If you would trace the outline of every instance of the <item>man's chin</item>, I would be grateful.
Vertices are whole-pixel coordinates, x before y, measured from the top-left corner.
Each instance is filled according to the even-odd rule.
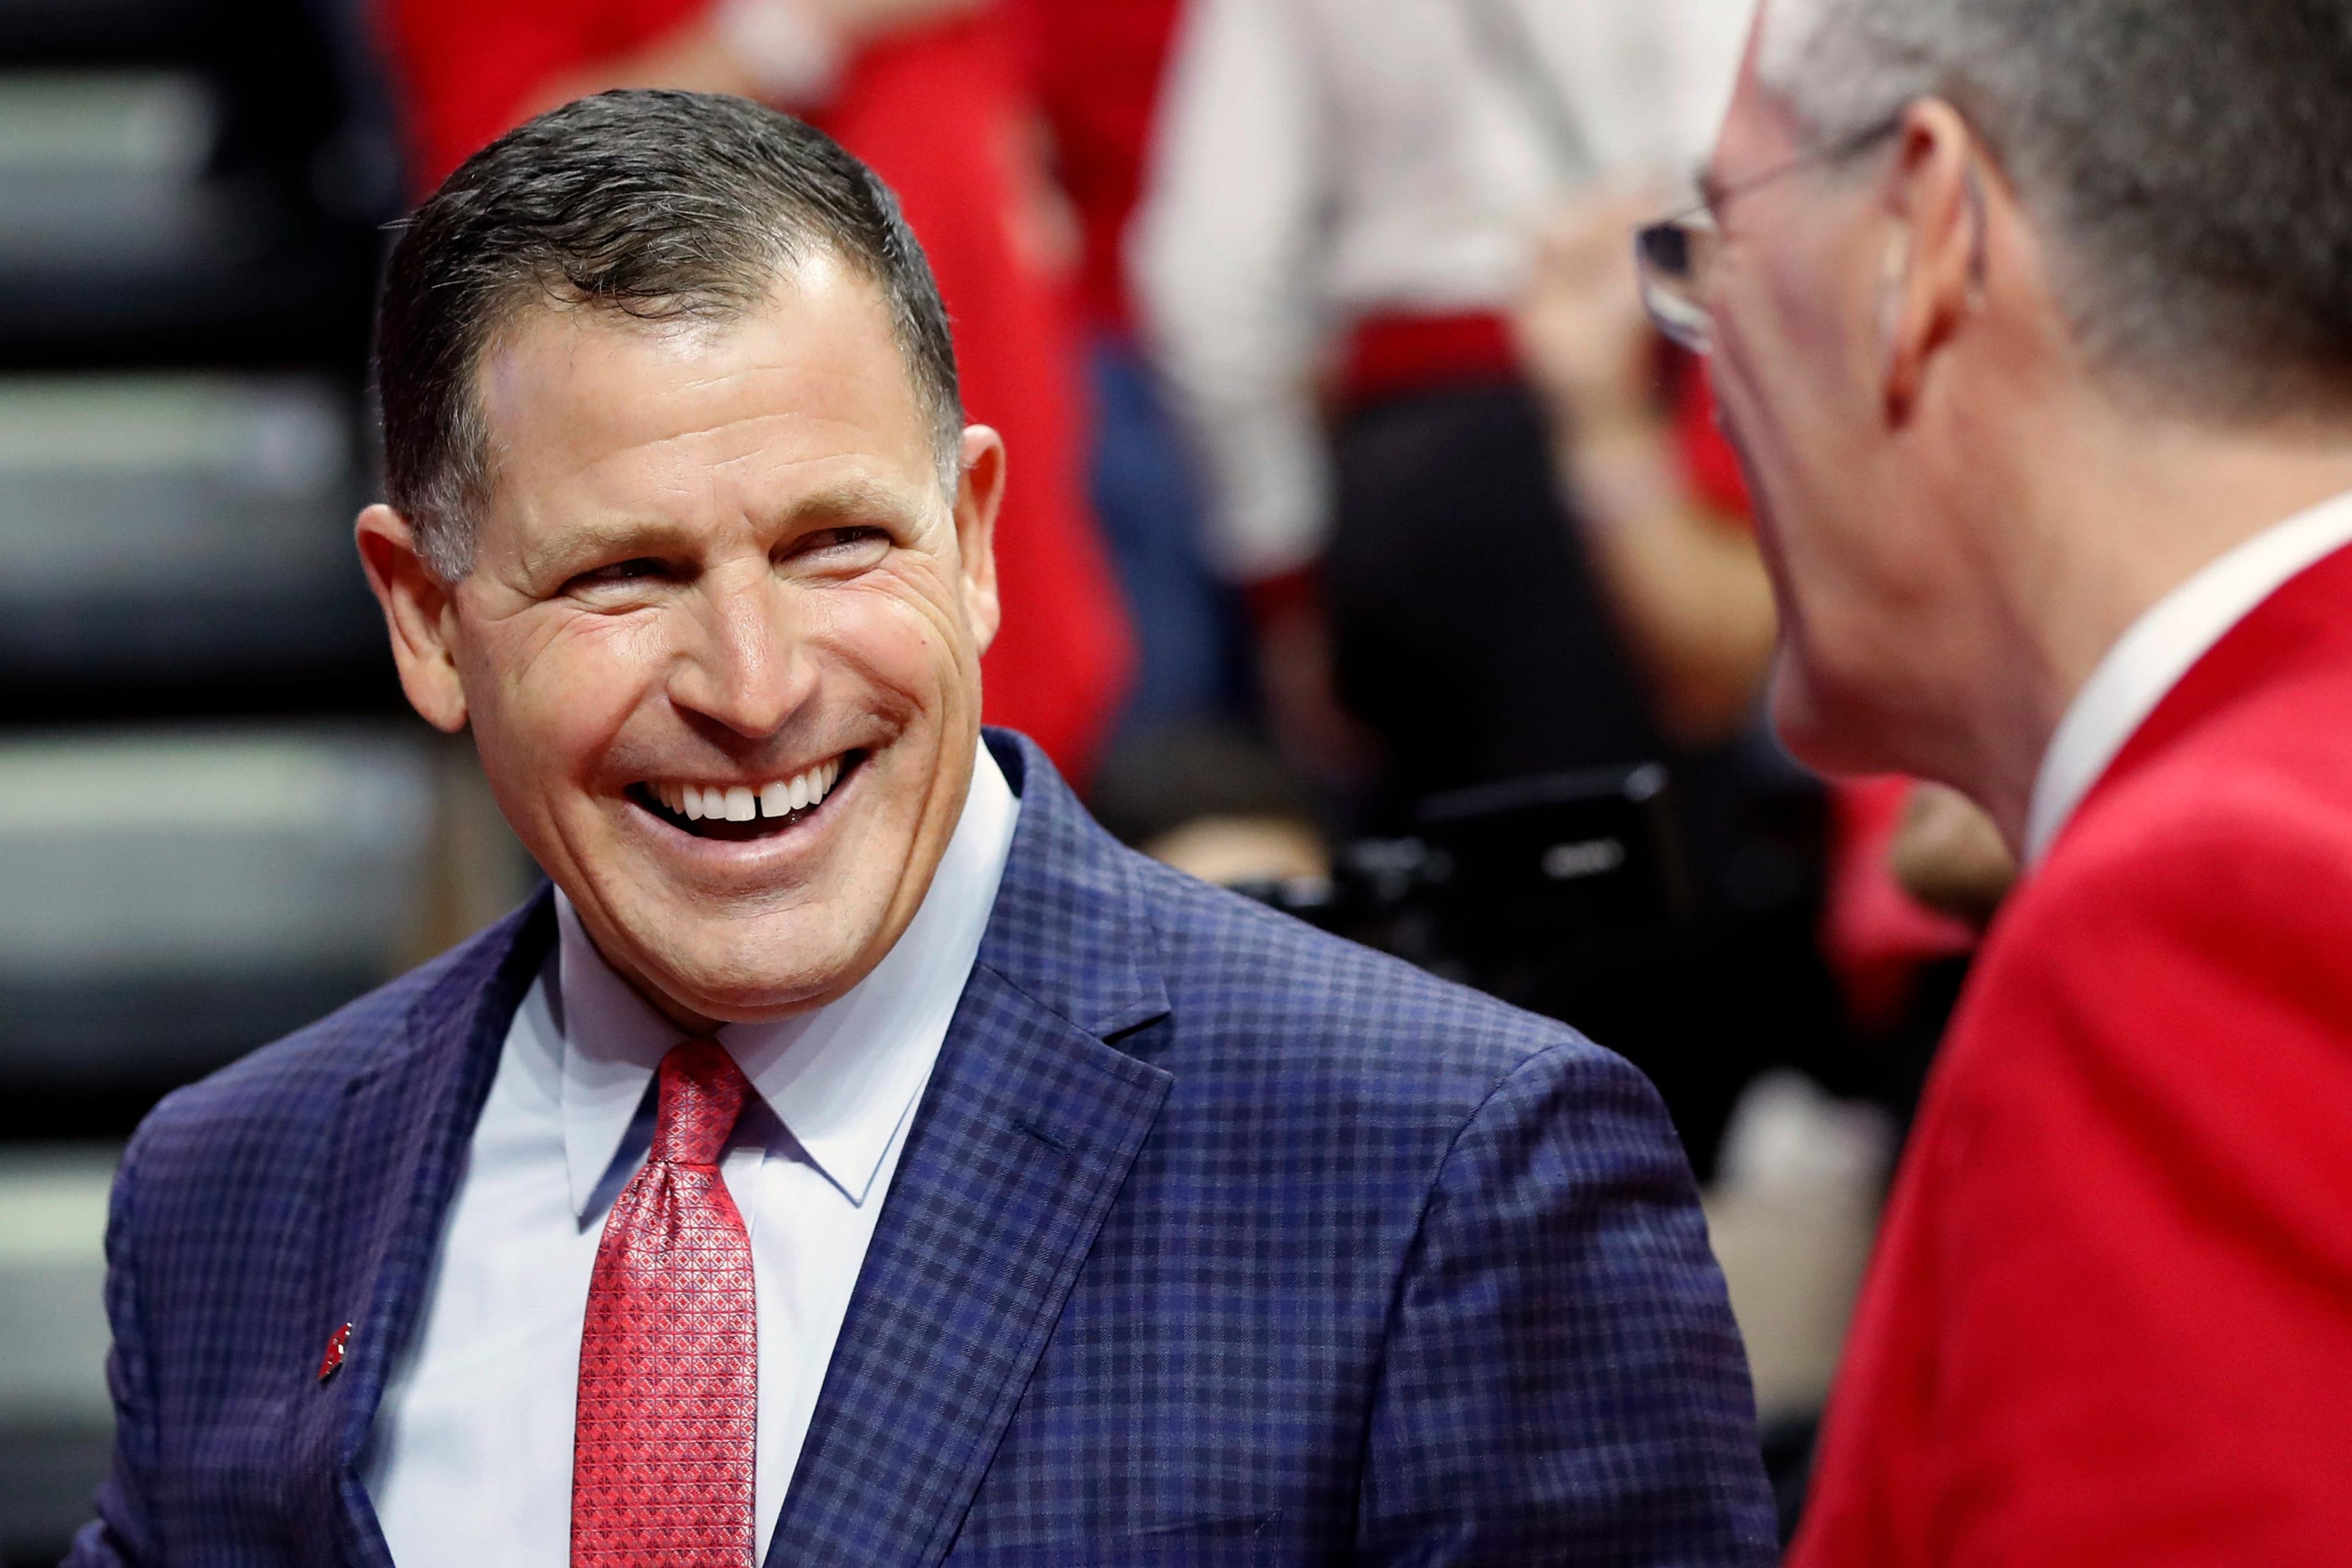
[[[821,979],[802,982],[772,977],[756,981],[701,980],[667,974],[653,984],[637,986],[659,1013],[690,1033],[700,1035],[725,1026],[774,1022],[815,1010],[849,988],[849,984],[829,984]]]
[[[839,942],[835,933],[780,931],[772,915],[748,942],[730,922],[709,922],[709,928],[697,932],[683,920],[656,921],[625,955],[604,952],[608,962],[654,1008],[682,1027],[699,1034],[718,1026],[770,1022],[813,1011],[852,989],[873,966],[861,962],[862,948]]]

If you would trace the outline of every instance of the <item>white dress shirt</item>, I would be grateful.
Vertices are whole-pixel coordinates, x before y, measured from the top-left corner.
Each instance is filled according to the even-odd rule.
[[[1213,487],[1212,553],[1231,575],[1255,578],[1301,564],[1321,546],[1330,483],[1310,384],[1318,355],[1356,320],[1375,313],[1442,314],[1504,309],[1522,282],[1534,224],[1566,195],[1601,174],[1649,180],[1685,174],[1707,149],[1728,98],[1754,0],[1190,0],[1161,101],[1148,191],[1130,245],[1138,295],[1163,367],[1202,445]]]
[[[685,1036],[646,1004],[596,953],[571,905],[558,895],[559,945],[515,1017],[457,1188],[416,1336],[392,1373],[364,1465],[364,1482],[397,1563],[563,1568],[569,1563],[574,1419],[587,1291],[606,1213],[650,1148],[656,1065]],[[983,745],[962,815],[922,906],[875,972],[835,1004],[782,1023],[725,1026],[717,1035],[757,1090],[721,1160],[722,1177],[745,1220],[752,1253],[759,1348],[755,1491],[758,1550],[763,1561],[905,1137],[982,943],[1013,834],[1019,804]]]
[[[2027,864],[2039,863],[2080,804],[2137,731],[2184,676],[2235,626],[2297,574],[2352,542],[2352,494],[2347,494],[2269,528],[2210,563],[2146,611],[2107,653],[2065,712],[2043,757],[2030,800],[2025,848]]]

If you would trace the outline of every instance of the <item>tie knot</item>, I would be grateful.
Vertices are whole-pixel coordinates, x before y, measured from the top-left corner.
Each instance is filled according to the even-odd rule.
[[[691,1040],[671,1048],[659,1066],[656,1122],[651,1159],[677,1164],[708,1165],[715,1163],[752,1091],[749,1081],[726,1050],[712,1040]]]

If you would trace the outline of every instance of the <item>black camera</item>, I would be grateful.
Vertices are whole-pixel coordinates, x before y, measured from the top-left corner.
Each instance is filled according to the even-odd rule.
[[[1514,976],[1603,934],[1619,937],[1686,918],[1693,905],[1665,768],[1649,765],[1540,776],[1442,795],[1420,805],[1411,836],[1355,841],[1336,854],[1331,878],[1246,883],[1235,889],[1318,926],[1483,989],[1509,995]]]

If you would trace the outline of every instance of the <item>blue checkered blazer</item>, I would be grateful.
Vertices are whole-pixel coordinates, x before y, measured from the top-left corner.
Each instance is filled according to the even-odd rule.
[[[1176,875],[1116,846],[1027,742],[990,737],[1023,802],[1016,839],[979,959],[908,1138],[775,1534],[771,1568],[1213,1563],[1766,1564],[1776,1555],[1745,1363],[1680,1148],[1646,1081],[1583,1038]],[[116,1185],[108,1239],[118,1457],[71,1563],[388,1563],[357,1468],[391,1363],[416,1322],[441,1224],[508,1026],[553,935],[545,897],[446,956],[163,1103],[130,1145]],[[321,1351],[342,1322],[355,1324],[341,1369],[321,1380]]]

